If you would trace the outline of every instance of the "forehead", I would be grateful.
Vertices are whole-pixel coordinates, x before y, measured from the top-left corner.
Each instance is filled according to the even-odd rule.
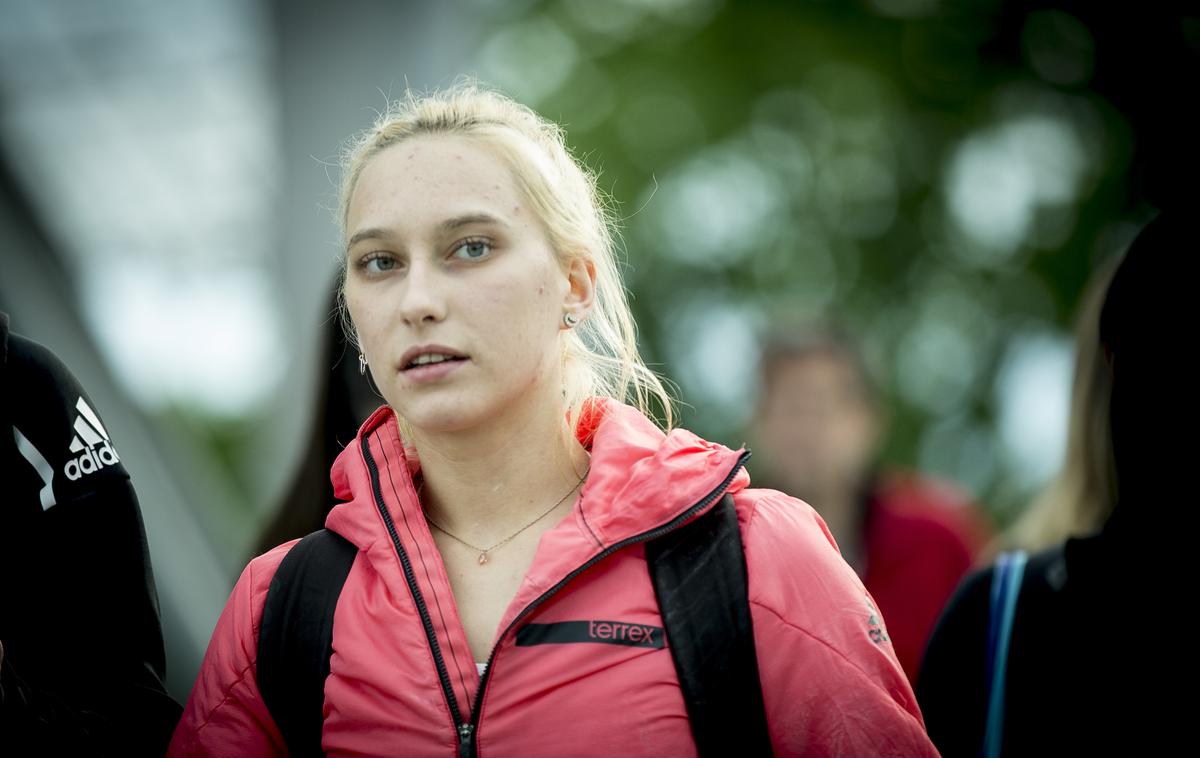
[[[423,136],[408,139],[386,148],[370,158],[360,174],[351,197],[347,217],[347,234],[351,236],[357,227],[434,224],[463,213],[486,212],[505,219],[521,213],[525,204],[511,170],[495,152],[479,142],[455,136]]]

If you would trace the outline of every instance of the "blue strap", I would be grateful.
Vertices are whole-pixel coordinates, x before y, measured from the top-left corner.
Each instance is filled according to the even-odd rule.
[[[1000,754],[1004,717],[1006,670],[1012,626],[1026,563],[1028,556],[1023,550],[1002,554],[997,559],[991,586],[987,658],[988,688],[987,721],[981,753],[985,758],[998,758]]]

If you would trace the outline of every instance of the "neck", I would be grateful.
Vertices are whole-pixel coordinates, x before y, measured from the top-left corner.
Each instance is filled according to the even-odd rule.
[[[499,422],[465,431],[431,434],[413,429],[412,438],[421,462],[423,507],[436,523],[464,539],[480,544],[491,544],[518,529],[562,499],[558,506],[545,515],[545,524],[553,524],[574,504],[573,489],[587,470],[589,456],[575,438],[556,402],[513,414],[516,425]]]

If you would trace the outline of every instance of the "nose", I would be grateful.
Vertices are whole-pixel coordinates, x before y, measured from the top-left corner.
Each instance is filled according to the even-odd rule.
[[[400,293],[399,313],[406,326],[414,327],[441,322],[446,316],[446,303],[444,283],[435,266],[422,262],[413,262],[407,275]]]

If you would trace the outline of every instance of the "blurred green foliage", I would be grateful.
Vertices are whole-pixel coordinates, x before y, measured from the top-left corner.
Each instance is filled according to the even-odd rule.
[[[1056,338],[1065,355],[1075,306],[1096,261],[1118,252],[1147,212],[1129,198],[1131,134],[1121,114],[1089,88],[1096,48],[1085,24],[1065,12],[1043,9],[1020,19],[1017,44],[998,44],[999,2],[720,2],[705,0],[552,1],[493,7],[494,23],[479,52],[479,75],[563,125],[573,150],[598,172],[622,219],[629,285],[647,359],[682,386],[682,425],[729,444],[741,443],[755,397],[756,340],[770,328],[814,318],[834,319],[855,332],[880,380],[892,413],[886,459],[955,478],[970,488],[1004,522],[1029,497],[1029,479],[1006,457],[999,430],[1004,393],[996,380],[1018,343]]]

